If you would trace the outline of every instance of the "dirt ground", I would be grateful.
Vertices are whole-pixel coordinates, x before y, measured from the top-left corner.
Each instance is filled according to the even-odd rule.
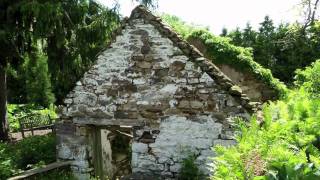
[[[11,133],[11,137],[13,141],[18,141],[22,139],[23,139],[22,136],[21,132],[17,132],[15,133]],[[50,129],[46,129],[48,130],[36,130],[34,131],[34,135],[45,135],[53,131]],[[26,138],[27,137],[32,136],[32,135],[31,131],[26,131],[28,132],[24,132]]]

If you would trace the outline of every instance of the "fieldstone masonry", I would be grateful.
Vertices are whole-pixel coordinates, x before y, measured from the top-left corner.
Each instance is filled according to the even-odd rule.
[[[276,91],[269,86],[264,82],[258,78],[252,73],[245,71],[240,71],[238,70],[233,66],[227,64],[222,63],[217,65],[222,72],[230,78],[233,82],[239,86],[242,90],[251,100],[251,101],[260,102],[265,102],[271,100],[275,100],[277,99],[277,95]],[[204,54],[205,57],[209,57],[208,52],[206,47],[201,40],[193,37],[189,38],[188,37],[188,42],[195,46],[200,52]]]
[[[235,144],[232,127],[234,121],[236,117],[248,118],[250,112],[255,110],[254,104],[250,103],[249,98],[236,86],[214,65],[202,56],[198,50],[184,41],[157,17],[153,15],[142,6],[138,6],[133,12],[129,19],[125,19],[110,47],[99,55],[97,61],[77,84],[64,101],[65,103],[60,114],[60,120],[57,132],[58,140],[57,148],[59,160],[75,160],[72,168],[79,179],[88,179],[95,171],[95,165],[99,159],[95,158],[96,149],[95,132],[99,127],[122,126],[132,126],[133,130],[132,151],[132,172],[168,178],[175,178],[179,173],[183,159],[191,153],[196,155],[196,162],[205,173],[209,173],[207,165],[211,161],[207,158],[215,155],[211,148],[216,144],[229,146]]]

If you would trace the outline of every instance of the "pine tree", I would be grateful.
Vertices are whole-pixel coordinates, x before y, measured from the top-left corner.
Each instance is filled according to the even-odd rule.
[[[25,69],[26,86],[27,94],[27,98],[29,102],[33,102],[44,107],[48,107],[49,105],[54,103],[55,98],[51,88],[51,82],[49,76],[47,61],[47,56],[37,48],[39,46],[35,46],[35,50],[31,53],[29,55],[25,55],[25,65],[24,63]]]
[[[254,51],[255,60],[267,68],[272,69],[272,67],[275,63],[276,59],[273,55],[275,50],[275,44],[274,39],[275,31],[274,33],[275,28],[273,24],[273,21],[267,15],[262,23],[260,23],[259,33],[257,37],[257,42],[256,51]]]
[[[245,29],[243,31],[243,41],[242,45],[245,47],[250,47],[254,48],[255,44],[256,44],[257,32],[255,32],[250,24],[251,23],[247,23]]]
[[[219,35],[223,37],[224,37],[228,36],[228,32],[227,28],[224,27],[222,30],[221,34]]]
[[[54,0],[35,0],[31,1],[27,0],[0,0],[0,81],[0,140],[8,140],[8,122],[6,116],[7,89],[6,78],[6,69],[9,64],[14,64],[23,63],[23,55],[27,53],[31,56],[32,44],[38,40],[44,41],[47,45],[43,50],[48,57],[48,63],[50,67],[50,72],[53,82],[69,83],[63,90],[62,95],[71,88],[71,85],[79,76],[92,62],[95,56],[106,44],[111,31],[117,27],[119,20],[119,16],[117,13],[116,8],[108,9],[92,0]],[[156,0],[135,0],[138,2],[149,5],[153,5]],[[70,80],[66,74],[76,72],[75,77]],[[49,84],[43,84],[44,89],[48,89]],[[50,98],[41,103],[45,104],[51,101]],[[34,59],[43,59],[39,57]],[[49,82],[44,79],[43,82]],[[59,96],[60,100],[63,97]],[[63,79],[55,78],[58,77]]]
[[[239,27],[237,27],[236,30],[233,31],[229,33],[229,37],[231,37],[232,41],[231,41],[234,45],[241,46],[242,46],[242,41],[243,43],[242,37],[242,33]]]

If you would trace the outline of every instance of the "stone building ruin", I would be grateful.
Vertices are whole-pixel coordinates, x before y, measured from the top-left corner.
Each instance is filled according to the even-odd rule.
[[[247,71],[241,71],[236,68],[237,64],[233,65],[234,66],[227,64],[229,63],[222,63],[220,64],[215,64],[227,77],[231,79],[233,83],[237,84],[245,94],[249,97],[251,101],[256,102],[266,102],[270,100],[276,100],[278,97],[276,90],[269,86],[262,80],[256,77],[254,74]],[[189,37],[187,41],[194,46],[203,54],[205,58],[209,58],[208,51],[206,47],[203,42],[203,41],[194,37]]]
[[[72,170],[79,179],[87,179],[91,176],[97,176],[103,179],[107,177],[112,178],[119,173],[125,174],[134,173],[174,179],[178,176],[183,159],[192,153],[196,156],[195,162],[205,174],[209,174],[208,165],[211,161],[207,157],[214,157],[214,152],[210,149],[215,145],[223,145],[227,146],[235,144],[232,126],[236,117],[248,118],[254,107],[247,96],[236,86],[213,64],[208,60],[195,48],[186,42],[168,27],[162,23],[161,19],[155,16],[142,6],[138,6],[133,11],[130,18],[124,20],[109,48],[103,51],[98,57],[96,62],[67,96],[61,109],[60,120],[57,126],[57,151],[59,160],[72,160]],[[119,148],[118,142],[127,144]]]

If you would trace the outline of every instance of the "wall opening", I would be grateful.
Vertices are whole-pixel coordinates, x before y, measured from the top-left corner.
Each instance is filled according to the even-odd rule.
[[[113,126],[111,127],[97,127],[95,133],[94,144],[93,142],[94,156],[93,161],[95,172],[95,176],[101,179],[117,179],[125,176],[131,174],[131,159],[132,153],[131,149],[132,139],[132,127],[126,126]]]

